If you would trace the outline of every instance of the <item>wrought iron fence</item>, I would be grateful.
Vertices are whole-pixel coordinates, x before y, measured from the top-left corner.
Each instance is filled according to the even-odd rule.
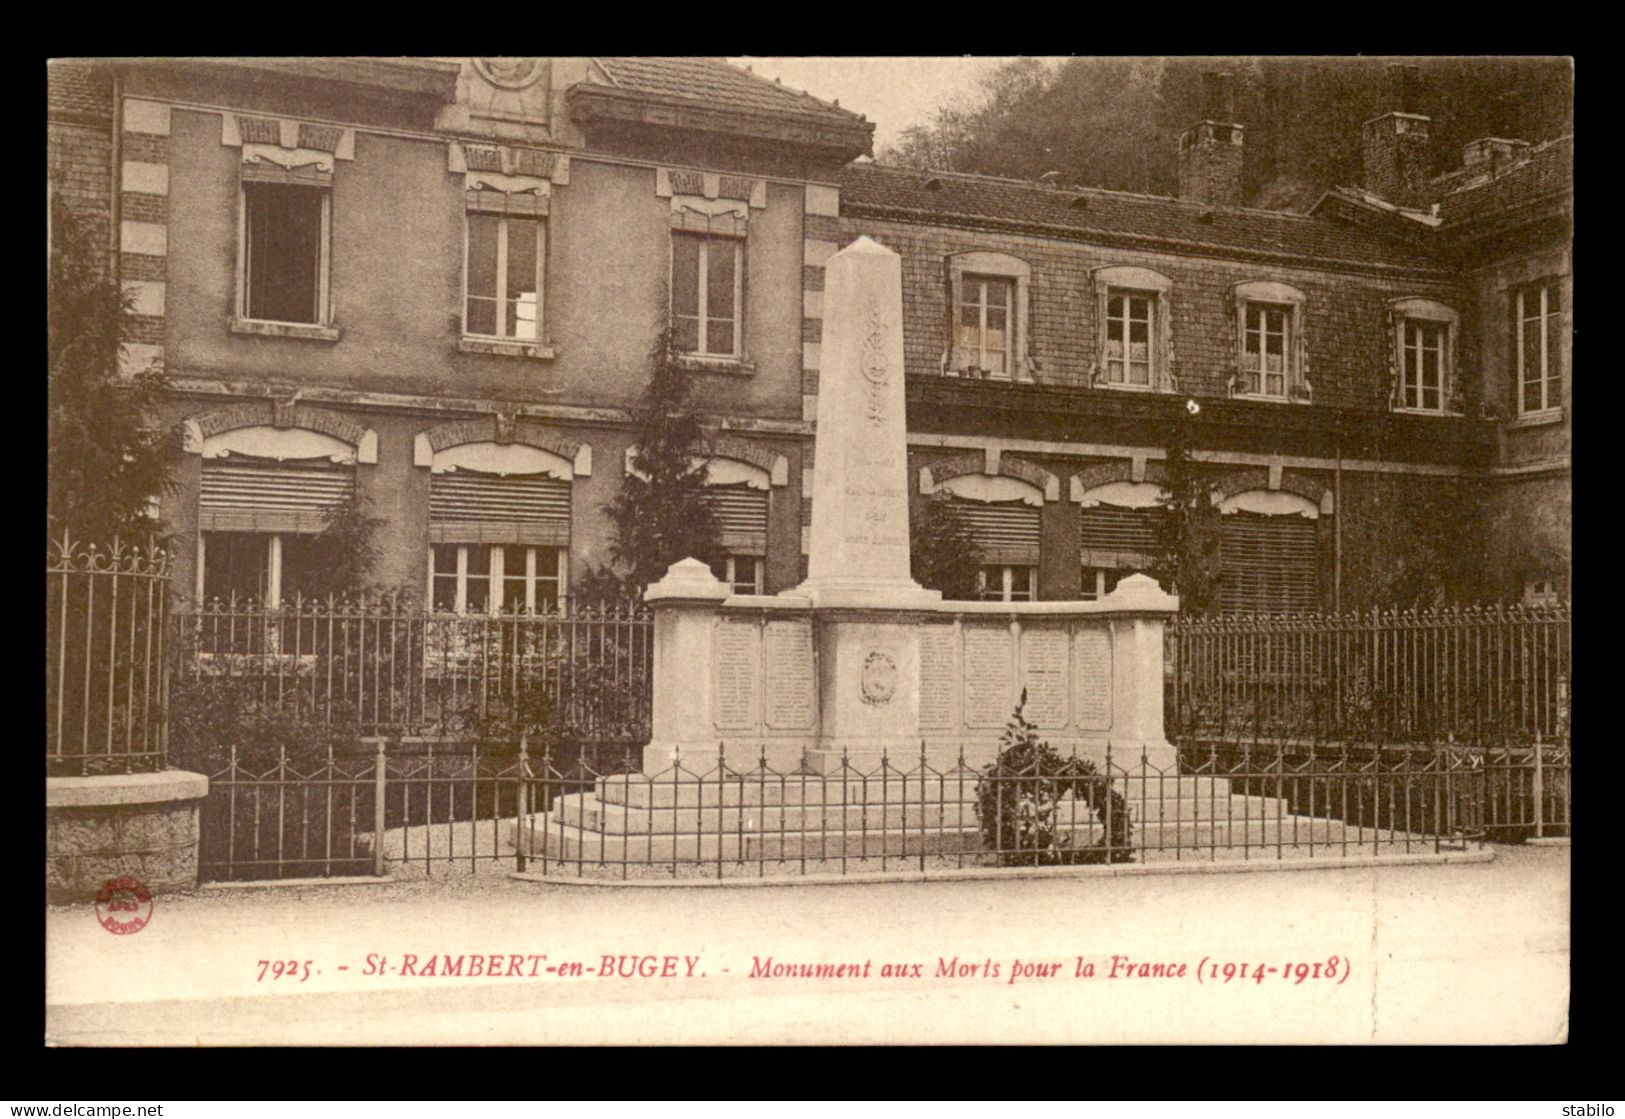
[[[1249,735],[1260,739],[1304,735],[1320,741],[1383,742],[1479,741],[1499,737],[1531,741],[1538,732],[1547,742],[1567,738],[1570,703],[1570,607],[1563,605],[1465,607],[1337,614],[1196,616],[1178,618],[1168,631],[1168,726],[1176,735]]]
[[[969,765],[963,753],[945,766],[922,755],[863,766],[845,758],[824,773],[728,765],[725,754],[684,760],[651,777],[627,765],[558,764],[550,752],[532,753],[525,739],[509,750],[425,751],[380,738],[361,752],[330,752],[301,765],[284,750],[272,759],[234,755],[214,774],[202,819],[201,876],[206,880],[354,875],[438,875],[525,871],[553,876],[624,878],[756,877],[1150,862],[1338,858],[1461,850],[1482,842],[1488,771],[1468,750],[1442,746],[1374,760],[1331,753],[1303,761],[1277,755],[1198,759],[1164,769],[1112,752],[1093,762],[1073,757],[1048,770]]]
[[[165,767],[168,665],[165,622],[168,603],[169,560],[157,547],[131,548],[116,541],[107,549],[64,538],[48,545],[46,599],[46,762],[49,776],[77,776],[158,771]]]
[[[177,684],[186,695],[230,693],[256,708],[361,734],[469,738],[548,727],[573,741],[612,748],[648,740],[652,678],[652,617],[636,604],[496,615],[427,613],[401,595],[354,602],[297,600],[273,609],[253,600],[218,601],[177,612]]]
[[[1380,767],[1412,750],[1458,749],[1485,771],[1484,827],[1497,838],[1567,833],[1571,659],[1570,606],[1566,605],[1451,607],[1429,610],[1296,615],[1226,615],[1179,618],[1167,631],[1165,707],[1168,731],[1187,760],[1275,755],[1301,766],[1333,754]]]

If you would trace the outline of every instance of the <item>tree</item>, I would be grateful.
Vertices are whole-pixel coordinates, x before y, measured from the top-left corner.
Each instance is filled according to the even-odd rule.
[[[333,597],[337,599],[351,598],[379,590],[368,582],[382,551],[375,542],[375,535],[384,520],[371,515],[370,500],[356,493],[348,502],[329,509],[323,529],[313,537],[311,563],[302,588],[307,596],[317,598]]]
[[[1427,607],[1453,602],[1474,602],[1493,595],[1497,588],[1485,585],[1484,573],[1490,570],[1485,555],[1487,517],[1483,482],[1469,478],[1437,478],[1424,487],[1380,477],[1345,486],[1337,516],[1342,519],[1342,604],[1346,609]]]
[[[948,599],[970,599],[975,597],[977,574],[982,558],[976,543],[954,511],[951,498],[939,492],[926,501],[914,503],[911,509],[911,575],[922,587],[938,590]]]
[[[65,535],[104,546],[116,537],[133,542],[161,536],[164,527],[151,511],[152,500],[174,488],[171,464],[180,447],[180,430],[160,428],[155,417],[167,390],[164,371],[155,367],[128,377],[120,373],[120,355],[130,313],[130,299],[97,264],[91,229],[58,198],[53,198],[48,303],[48,449],[47,530],[52,539]]]
[[[1362,122],[1394,108],[1386,59],[1145,58],[1068,58],[1054,65],[1029,58],[1014,60],[985,77],[974,94],[939,109],[928,124],[906,130],[895,147],[881,152],[880,160],[915,167],[1033,179],[1054,171],[1059,183],[1172,196],[1178,190],[1177,136],[1204,112],[1201,74],[1211,70],[1229,71],[1235,78],[1235,118],[1247,127],[1242,193],[1255,205],[1304,210],[1331,186],[1358,183],[1362,175]],[[1567,59],[1470,57],[1406,60],[1423,71],[1418,112],[1432,117],[1429,138],[1435,173],[1457,168],[1463,143],[1488,135],[1544,140],[1572,131],[1573,67]]]
[[[679,365],[669,329],[661,334],[651,352],[652,377],[632,418],[636,447],[631,470],[623,479],[617,496],[608,510],[613,526],[611,557],[624,571],[589,571],[577,585],[602,598],[618,590],[622,596],[637,597],[647,585],[663,577],[671,564],[692,556],[714,566],[722,557],[719,531],[713,511],[705,499],[708,471],[704,458],[704,433],[691,404],[689,375]]]
[[[1190,422],[1200,407],[1188,400],[1168,426],[1166,441],[1167,498],[1162,503],[1163,514],[1156,523],[1158,556],[1151,573],[1170,592],[1180,596],[1182,610],[1197,612],[1213,608],[1217,602],[1220,573],[1220,538],[1217,509],[1210,500],[1208,484],[1190,455]]]

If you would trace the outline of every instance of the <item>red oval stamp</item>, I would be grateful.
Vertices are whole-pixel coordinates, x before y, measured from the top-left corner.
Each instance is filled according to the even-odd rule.
[[[98,921],[108,932],[119,935],[126,935],[138,932],[146,926],[152,914],[153,904],[150,891],[138,880],[126,877],[107,880],[96,895],[95,906]]]

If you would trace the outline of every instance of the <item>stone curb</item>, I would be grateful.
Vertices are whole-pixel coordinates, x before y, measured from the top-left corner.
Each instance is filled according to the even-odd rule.
[[[360,886],[392,884],[399,880],[391,875],[380,877],[344,877],[289,879],[231,882],[211,882],[199,886],[200,891],[217,891],[262,888],[320,886]]]
[[[545,885],[605,888],[733,888],[825,886],[989,880],[1152,876],[1174,874],[1213,874],[1348,869],[1364,867],[1485,863],[1495,860],[1495,851],[1487,848],[1477,852],[1390,855],[1360,858],[1343,858],[1172,863],[1168,864],[1123,864],[1094,867],[969,868],[921,872],[915,871],[723,879],[622,880],[556,876],[527,872],[511,872],[508,878]]]

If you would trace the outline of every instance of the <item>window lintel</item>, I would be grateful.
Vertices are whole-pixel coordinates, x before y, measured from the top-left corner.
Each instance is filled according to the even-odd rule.
[[[1165,295],[1173,290],[1173,281],[1165,275],[1150,269],[1136,266],[1100,266],[1092,270],[1092,279],[1098,288],[1116,288],[1154,292]]]
[[[1237,304],[1252,302],[1284,304],[1300,309],[1307,301],[1305,294],[1299,289],[1278,281],[1262,280],[1240,282],[1232,286],[1232,298]]]

